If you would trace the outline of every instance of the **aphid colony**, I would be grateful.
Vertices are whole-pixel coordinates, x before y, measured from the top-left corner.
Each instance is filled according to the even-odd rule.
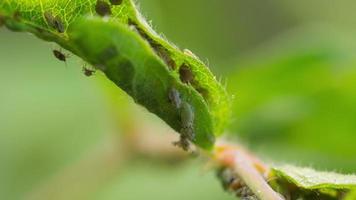
[[[59,61],[66,62],[66,61],[69,56],[70,55],[66,55],[59,50],[53,50],[52,52],[53,54]],[[83,66],[83,71],[84,75],[88,77],[92,76],[95,72],[95,70],[89,69],[87,67]]]
[[[64,54],[59,50],[54,50],[52,51],[54,56],[60,61],[66,62],[66,60],[69,56]]]
[[[218,171],[217,175],[218,177],[221,181],[223,188],[227,191],[234,193],[235,195],[243,200],[258,200],[258,199],[248,187],[241,178],[236,175],[230,168],[223,168]]]
[[[48,26],[54,29],[59,33],[64,33],[65,31],[65,26],[59,16],[55,16],[50,12],[48,11],[44,13],[44,17]],[[96,13],[102,17],[111,15],[111,7],[109,4],[102,0],[98,0],[96,3],[95,8]],[[64,54],[59,50],[53,50],[53,55],[60,61],[66,62],[66,61],[69,56]],[[95,70],[93,70],[89,69],[84,66],[83,67],[83,72],[85,76],[92,76],[95,72]],[[123,1],[124,0],[110,0],[111,5],[120,5]],[[1,15],[0,18],[0,25],[1,25],[3,21]],[[15,18],[15,13],[14,16]]]
[[[168,97],[171,104],[179,111],[181,126],[181,132],[179,141],[172,143],[175,145],[180,147],[186,151],[190,150],[190,143],[195,140],[194,125],[194,114],[192,106],[186,102],[181,100],[179,92],[175,88],[169,89]],[[111,5],[118,5],[122,4],[123,0],[109,0],[110,4],[103,0],[97,0],[95,7],[95,10],[98,15],[103,17],[112,15]],[[63,22],[59,16],[55,16],[50,12],[44,12],[44,17],[48,26],[54,29],[59,33],[65,33],[65,26]],[[184,83],[191,84],[194,78],[192,73],[189,67],[184,63],[179,69],[180,80]],[[53,50],[53,54],[59,61],[66,62],[69,55],[66,55],[59,50]],[[84,76],[90,76],[94,74],[95,70],[88,69],[84,65],[83,70]],[[166,58],[165,61],[170,64],[172,61]],[[160,57],[167,57],[166,52],[164,52],[163,56],[161,55]],[[0,23],[2,22],[2,18],[0,18]]]

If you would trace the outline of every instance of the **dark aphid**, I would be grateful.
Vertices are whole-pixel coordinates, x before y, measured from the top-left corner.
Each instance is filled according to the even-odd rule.
[[[45,19],[49,26],[55,29],[60,33],[64,33],[65,29],[64,25],[60,17],[58,16],[54,17],[51,12],[45,12],[44,15]]]
[[[235,178],[235,176],[232,171],[228,168],[222,168],[217,171],[217,177],[219,178],[224,189],[224,190],[229,191],[230,189],[231,184],[234,182]]]
[[[174,107],[178,109],[179,107],[180,109],[181,103],[180,95],[179,93],[175,88],[171,88],[169,91],[168,96],[169,100],[174,106]]]
[[[107,16],[111,15],[111,8],[109,4],[104,1],[100,0],[99,0],[96,2],[95,9],[97,14],[101,16]]]
[[[57,59],[61,61],[66,62],[67,56],[60,51],[58,50],[53,50],[53,54]]]
[[[194,79],[193,73],[192,72],[190,68],[185,64],[184,64],[180,67],[179,72],[180,76],[180,80],[184,83],[191,83]]]
[[[95,72],[95,70],[92,70],[85,67],[83,67],[83,71],[85,76],[89,77],[93,75]]]
[[[58,15],[56,18],[55,16],[53,23],[53,27],[60,33],[64,33],[65,29],[64,25],[62,21],[59,17]]]
[[[110,3],[113,5],[119,5],[124,1],[122,0],[110,0]]]
[[[218,176],[222,183],[223,187],[225,190],[233,193],[238,197],[245,200],[257,200],[257,198],[253,193],[250,188],[246,185],[242,179],[236,175],[232,169],[228,168],[221,168],[218,172]]]

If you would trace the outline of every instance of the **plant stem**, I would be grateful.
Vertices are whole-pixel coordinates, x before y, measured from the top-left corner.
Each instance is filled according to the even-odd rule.
[[[246,184],[254,193],[259,199],[264,200],[282,200],[282,198],[269,186],[265,180],[252,165],[249,160],[245,155],[239,152],[236,152],[236,155],[234,163],[233,169],[242,179]]]
[[[224,145],[220,146],[218,145],[216,148],[215,156],[219,164],[221,164],[232,169],[244,182],[255,195],[261,200],[283,200],[283,198],[271,188],[261,174],[261,172],[266,171],[266,167],[255,158],[247,153],[243,149],[232,146],[228,146]]]

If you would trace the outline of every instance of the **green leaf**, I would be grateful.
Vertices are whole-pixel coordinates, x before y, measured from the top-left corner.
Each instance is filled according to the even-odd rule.
[[[323,172],[317,171],[311,168],[304,168],[288,165],[278,166],[272,169],[272,177],[276,178],[274,185],[285,194],[287,193],[290,196],[295,197],[291,199],[293,199],[298,197],[311,198],[316,195],[321,199],[339,199],[347,193],[352,190],[356,189],[356,175],[346,175],[340,174],[333,172]],[[324,198],[319,197],[324,195]]]
[[[351,191],[348,195],[347,194],[344,200],[355,200],[356,198],[356,190]]]
[[[45,40],[55,42],[83,59],[105,74],[113,82],[127,93],[138,103],[144,106],[151,112],[157,115],[178,132],[202,148],[211,149],[214,143],[215,137],[222,133],[230,114],[230,99],[225,90],[205,65],[193,54],[187,50],[181,50],[158,35],[153,30],[139,13],[131,0],[125,0],[119,5],[111,5],[111,16],[101,17],[96,14],[96,0],[79,0],[71,1],[63,0],[41,1],[19,0],[5,0],[0,3],[0,15],[6,26],[12,30],[32,33]],[[172,90],[177,92],[176,98],[186,106],[181,106],[174,103],[170,96]],[[181,113],[192,113],[186,120]],[[191,109],[188,112],[182,109]],[[189,132],[192,136],[188,137]]]

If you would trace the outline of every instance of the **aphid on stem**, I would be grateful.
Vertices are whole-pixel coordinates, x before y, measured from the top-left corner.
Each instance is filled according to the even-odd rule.
[[[102,0],[97,0],[95,7],[95,10],[98,15],[102,16],[102,17],[111,15],[112,14],[110,5],[104,1]]]
[[[82,69],[85,76],[89,77],[93,75],[96,71],[94,70],[89,69],[85,66],[83,66],[83,69]]]
[[[223,167],[224,168],[219,169],[218,172],[217,176],[218,176],[222,183],[222,185],[225,190],[233,193],[238,197],[245,200],[257,200],[257,198],[253,193],[246,185],[243,180],[234,173],[232,169]]]

